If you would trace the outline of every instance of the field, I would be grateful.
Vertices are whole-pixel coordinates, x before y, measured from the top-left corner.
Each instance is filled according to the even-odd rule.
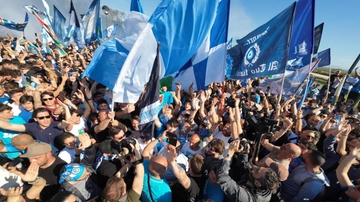
[[[327,81],[329,74],[329,68],[321,67],[314,69],[312,73],[315,77],[315,82],[320,84],[323,85],[327,83]],[[337,70],[341,70],[343,75],[345,75],[346,71],[345,70],[337,69],[331,69],[331,74],[334,74]],[[351,75],[354,76],[355,74],[353,71]]]

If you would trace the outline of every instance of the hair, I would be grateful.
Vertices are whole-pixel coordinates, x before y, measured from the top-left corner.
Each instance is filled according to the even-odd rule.
[[[109,105],[105,99],[100,99],[97,101],[97,105],[100,105],[105,103],[105,104]]]
[[[121,124],[117,125],[119,126],[113,126],[109,128],[109,134],[112,138],[113,137],[121,131],[123,131],[125,135],[126,130],[127,130],[125,125]]]
[[[64,144],[64,140],[68,138],[72,137],[76,138],[75,137],[72,133],[68,132],[65,132],[61,134],[57,137],[57,139],[63,146]]]
[[[10,98],[15,94],[18,93],[23,93],[23,90],[18,88],[17,89],[11,90],[8,94]]]
[[[8,110],[12,110],[12,107],[8,105],[1,103],[0,104],[0,112],[2,112]]]
[[[222,154],[225,150],[225,145],[223,141],[219,139],[215,138],[209,143],[209,146],[214,149],[215,152]]]
[[[261,184],[261,185],[260,189],[267,190],[272,190],[277,188],[279,184],[279,178],[276,172],[270,168],[269,168],[264,177],[257,179]]]
[[[98,114],[96,113],[91,113],[88,117],[88,121],[92,122],[98,119]]]
[[[107,87],[103,85],[99,83],[99,84],[96,85],[96,90],[104,88],[105,88]]]
[[[41,98],[42,98],[46,95],[48,95],[54,98],[54,94],[51,92],[46,91],[42,93],[41,94]]]
[[[43,107],[39,108],[38,108],[33,111],[32,115],[32,119],[36,118],[39,113],[44,112],[48,112],[50,116],[51,114],[51,112],[47,109]]]
[[[303,141],[305,142],[301,142],[301,144],[302,144],[309,150],[318,150],[318,149],[315,143],[311,142]]]
[[[107,200],[107,202],[118,202],[126,191],[126,184],[122,178],[119,178],[115,176],[114,176],[110,178],[109,178],[103,191],[102,195],[103,199]]]
[[[140,117],[137,115],[133,116],[132,115],[132,120],[137,120],[140,124]]]
[[[19,89],[19,84],[14,81],[7,81],[7,82],[3,84],[4,89],[5,87],[6,92],[9,92],[13,90]],[[4,70],[3,68],[2,72]]]
[[[34,100],[32,96],[24,95],[20,97],[20,102],[21,104],[25,104],[27,102],[32,102],[34,105]]]
[[[27,63],[23,64],[21,64],[19,65],[19,69],[25,69],[30,70],[31,68],[31,66]]]
[[[174,128],[178,128],[179,126],[179,121],[177,119],[173,118],[172,118],[167,122],[167,125],[169,125]]]
[[[191,158],[189,162],[190,165],[189,165],[193,173],[197,175],[203,173],[204,158],[201,154],[197,153],[195,154],[191,157]]]
[[[52,60],[45,60],[44,63],[46,66],[47,67],[52,67],[53,65],[51,61]]]
[[[55,196],[53,196],[53,199],[52,197],[51,202],[65,202],[68,197],[72,194],[73,194],[73,193],[64,189],[60,189],[62,190],[59,190]]]
[[[312,151],[308,153],[308,156],[312,165],[315,166],[321,166],[325,163],[325,159],[326,159],[324,154],[316,150],[310,150]]]
[[[314,143],[316,143],[320,140],[321,136],[321,133],[320,132],[316,130],[311,130],[313,131],[311,132],[315,134]]]

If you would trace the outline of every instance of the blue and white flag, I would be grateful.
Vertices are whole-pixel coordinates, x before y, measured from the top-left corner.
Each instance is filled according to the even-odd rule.
[[[185,90],[193,83],[194,90],[203,90],[207,89],[209,85],[213,82],[223,82],[225,75],[226,59],[227,47],[232,43],[232,39],[227,43],[228,20],[230,0],[222,0],[219,4],[217,12],[215,21],[210,33],[205,41],[194,56],[184,65],[174,77],[173,83],[180,82]],[[177,85],[173,85],[174,88]]]
[[[226,61],[225,76],[226,78],[230,78],[231,74],[233,60],[229,53],[227,52],[229,51],[226,51]],[[232,42],[233,38],[232,38],[228,41],[227,46],[227,50],[228,50],[232,48]]]
[[[155,58],[155,59],[151,72],[149,79],[149,81],[146,85],[145,89],[146,89],[142,98],[142,100],[139,105],[140,110],[141,108],[140,117],[140,124],[143,129],[149,128],[152,124],[152,122],[156,119],[161,108],[160,107],[160,91],[159,93],[160,85],[160,68],[159,47],[158,50],[158,54]]]
[[[319,52],[313,56],[314,58],[321,59],[320,64],[319,62],[318,66],[321,67],[327,66],[331,64],[331,60],[330,49],[330,48],[323,51]]]
[[[69,15],[65,23],[66,35],[64,39],[63,40],[66,46],[70,45],[71,42],[75,42],[80,50],[81,49],[83,48],[82,37],[81,29],[77,14],[74,6],[72,0],[71,1]]]
[[[18,23],[11,21],[1,18],[0,19],[0,25],[5,27],[9,29],[20,31],[24,31],[24,30],[28,23],[29,19],[29,17],[27,13],[26,12],[25,17],[24,23]]]
[[[288,56],[287,58],[289,47],[289,39],[291,31],[291,26],[293,22],[293,19],[296,3],[294,3],[272,19],[243,38],[237,41],[238,44],[228,51],[234,60],[232,68],[231,79],[242,79],[267,76],[277,74],[284,73]]]
[[[289,53],[287,66],[286,70],[292,70],[301,68],[304,66],[309,64],[311,59],[311,54],[313,53],[314,35],[314,15],[315,5],[314,0],[299,0],[296,5],[295,17],[294,20],[291,37]]]
[[[131,0],[130,11],[134,11],[142,13],[144,13],[143,10],[140,0]]]
[[[118,28],[118,24],[114,24],[108,27],[108,28],[104,30],[102,34],[103,34],[103,38],[109,38],[116,35],[117,30]]]
[[[94,0],[90,6],[88,10],[82,19],[82,24],[84,28],[84,36],[85,44],[88,45],[93,41],[96,41],[98,37],[98,24],[97,22],[99,17],[100,7],[100,0]]]
[[[161,61],[162,67],[160,71],[162,76],[172,75],[183,67],[186,63],[199,49],[205,40],[210,31],[215,19],[219,2],[218,0],[163,0],[154,12],[150,19],[136,41],[131,50],[128,57],[125,62],[116,83],[113,95],[115,102],[128,103],[134,103],[138,100],[149,77],[152,66],[156,53],[157,42],[160,42]]]
[[[66,30],[65,32],[65,27],[66,19],[62,14],[57,8],[54,4],[53,9],[54,7],[54,12],[53,25],[53,29],[55,33],[55,34],[60,42],[62,43],[64,42],[63,39],[65,38]]]
[[[304,90],[303,96],[300,101],[301,102],[297,103],[297,108],[299,111],[302,107],[305,100],[307,96],[310,91],[312,85],[315,79],[315,77],[313,76],[311,76],[309,81],[306,87],[305,88],[305,92]]]

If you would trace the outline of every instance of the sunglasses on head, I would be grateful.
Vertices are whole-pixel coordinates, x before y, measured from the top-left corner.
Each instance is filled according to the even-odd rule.
[[[53,100],[53,98],[44,98],[41,100],[46,101],[50,100],[49,101]]]
[[[37,117],[37,119],[42,120],[46,118],[46,119],[50,119],[52,117],[50,115],[48,116]]]

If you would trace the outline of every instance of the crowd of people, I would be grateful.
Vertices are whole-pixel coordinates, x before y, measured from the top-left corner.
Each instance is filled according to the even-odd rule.
[[[0,39],[0,187],[1,201],[15,202],[26,201],[43,201],[62,202],[95,201],[107,202],[130,201],[155,202],[186,201],[218,202],[227,201],[261,202],[278,201],[292,202],[303,201],[360,201],[359,177],[360,145],[359,107],[353,104],[360,94],[360,74],[355,69],[357,78],[346,78],[346,83],[338,104],[332,105],[331,99],[341,78],[340,70],[329,78],[330,90],[314,85],[303,105],[297,108],[302,96],[294,94],[285,98],[262,91],[257,88],[262,79],[251,79],[246,82],[230,80],[211,84],[208,89],[195,91],[192,86],[183,90],[181,83],[174,83],[174,92],[164,86],[160,89],[161,111],[152,126],[143,130],[140,125],[141,98],[137,103],[115,103],[111,106],[112,93],[103,85],[88,78],[81,78],[81,74],[91,61],[93,53],[99,44],[93,43],[80,51],[76,46],[68,46],[66,57],[61,57],[54,46],[46,43],[45,48],[38,38],[32,43],[24,37],[18,38],[7,36]]]

